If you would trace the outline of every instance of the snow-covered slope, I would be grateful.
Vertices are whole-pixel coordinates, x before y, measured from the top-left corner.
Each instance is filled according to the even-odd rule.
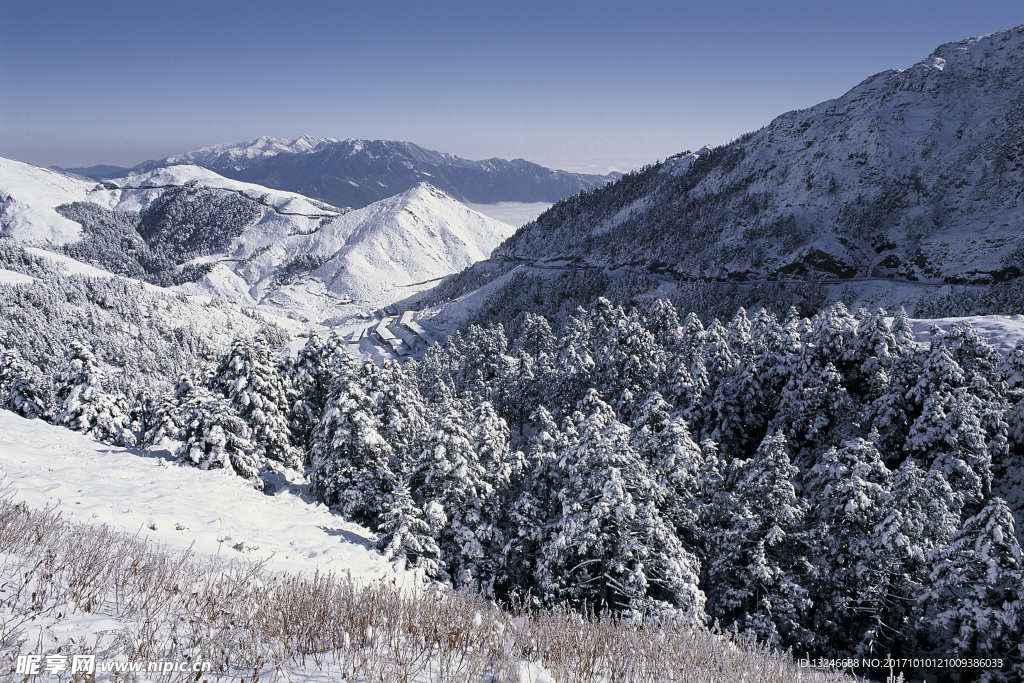
[[[1024,26],[1000,33],[941,46],[931,56],[909,68],[878,73],[839,98],[780,116],[762,129],[721,148],[682,155],[630,176],[600,191],[561,202],[499,249],[499,255],[527,259],[556,255],[581,256],[597,264],[651,264],[689,278],[753,279],[887,277],[906,280],[987,283],[1021,275],[1024,197]]]
[[[208,471],[176,464],[159,453],[141,453],[97,443],[75,432],[0,410],[0,466],[5,490],[34,509],[55,506],[72,521],[108,525],[175,548],[193,547],[198,553],[240,553],[240,558],[265,560],[270,566],[289,571],[351,572],[356,577],[369,581],[397,575],[394,567],[372,548],[372,536],[363,528],[340,519],[308,495],[305,484],[283,482],[273,497],[257,491],[236,476],[222,471]]]
[[[72,177],[63,173],[0,157],[0,232],[26,243],[55,246],[77,241],[81,236],[81,229],[78,224],[59,215],[53,208],[61,204],[90,200],[90,193],[97,183]]]
[[[189,292],[209,291],[252,302],[313,318],[334,315],[345,301],[362,311],[400,300],[441,278],[488,256],[495,246],[515,230],[511,226],[474,212],[437,189],[423,183],[412,190],[333,219],[308,232],[293,232],[286,221],[265,221],[237,238],[230,262],[222,263],[198,283],[184,287]]]
[[[337,219],[309,238],[308,246],[295,239],[297,249],[310,254],[335,254],[332,258],[312,274],[327,285],[329,291],[367,303],[390,301],[402,296],[395,289],[434,280],[444,275],[459,271],[474,262],[487,258],[493,249],[513,231],[508,225],[473,211],[432,186],[424,183],[398,196],[378,202]]]
[[[230,190],[260,201],[277,214],[316,219],[342,213],[339,209],[296,193],[276,190],[259,185],[237,181],[192,164],[179,164],[110,181],[106,186],[116,186],[121,189],[111,189],[106,192],[114,199],[114,205],[121,210],[137,210],[146,206],[156,199],[167,187],[178,186],[193,182],[202,187]]]

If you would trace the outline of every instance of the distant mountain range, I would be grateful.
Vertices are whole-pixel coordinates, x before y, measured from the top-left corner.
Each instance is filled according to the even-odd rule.
[[[886,71],[872,76],[839,98],[779,116],[766,127],[721,147],[682,154],[629,175],[598,191],[566,199],[523,228],[497,250],[492,258],[510,260],[562,257],[607,268],[623,265],[674,274],[678,279],[747,281],[781,279],[830,280],[870,277],[916,282],[988,284],[1018,277],[1024,272],[1024,26],[995,34],[943,45],[927,58],[907,69]]]
[[[68,172],[99,180],[146,172],[171,165],[192,164],[211,170],[227,178],[263,185],[270,188],[300,193],[336,206],[357,208],[406,191],[426,181],[459,201],[484,204],[502,202],[554,202],[582,191],[595,188],[618,178],[621,174],[589,175],[549,169],[522,159],[471,161],[449,154],[428,150],[408,142],[352,140],[303,136],[293,141],[263,137],[248,142],[223,144],[140,164],[133,168],[101,166],[61,169]]]

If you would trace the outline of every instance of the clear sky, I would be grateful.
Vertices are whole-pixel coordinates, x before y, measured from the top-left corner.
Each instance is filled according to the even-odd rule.
[[[578,170],[627,170],[687,149],[725,142],[764,125],[779,114],[838,96],[878,70],[911,66],[942,43],[1024,24],[1022,0],[755,1],[719,0],[661,2],[437,0],[207,1],[5,0],[0,7],[0,155],[42,165],[128,165],[213,144],[271,135],[406,140],[471,159],[521,157],[550,166]]]

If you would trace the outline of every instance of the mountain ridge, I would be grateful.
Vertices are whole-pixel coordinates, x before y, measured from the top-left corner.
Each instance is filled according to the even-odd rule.
[[[1024,244],[1019,237],[1024,218],[1020,189],[1024,173],[1024,27],[943,45],[910,68],[876,73],[838,98],[779,116],[763,128],[719,148],[677,155],[604,187],[560,202],[495,250],[495,258],[529,259],[559,255],[609,267],[628,264],[669,271],[683,279],[763,280],[773,278],[833,279],[874,276],[912,281],[985,284],[1019,276]]]
[[[405,191],[426,180],[459,201],[484,204],[506,201],[529,202],[553,202],[581,191],[591,189],[616,178],[621,174],[589,175],[549,169],[522,159],[509,160],[494,158],[481,161],[466,160],[455,155],[426,149],[410,142],[327,138],[315,138],[305,135],[293,140],[265,137],[239,143],[225,143],[142,163],[132,168],[131,173],[143,173],[160,167],[191,163],[230,178],[303,194],[339,206],[359,208],[373,202]]]
[[[220,298],[245,306],[262,306],[277,314],[308,320],[335,317],[388,304],[417,290],[403,288],[457,272],[475,261],[485,258],[515,228],[472,210],[425,182],[397,195],[353,211],[340,210],[304,196],[234,180],[194,165],[170,166],[99,184],[50,170],[0,158],[0,232],[21,242],[65,254],[109,271],[167,285],[176,284],[182,293]]]

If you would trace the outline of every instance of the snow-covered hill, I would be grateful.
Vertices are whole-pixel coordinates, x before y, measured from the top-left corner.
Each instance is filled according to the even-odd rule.
[[[59,172],[0,157],[0,232],[28,244],[46,244],[55,246],[78,241],[81,237],[81,227],[76,223],[58,214],[54,209],[58,205],[91,199],[90,194],[96,183],[67,175]],[[96,203],[103,203],[104,197]]]
[[[373,307],[399,300],[433,283],[442,276],[456,272],[488,256],[493,249],[514,230],[510,226],[473,211],[432,186],[424,183],[408,191],[347,214],[326,224],[313,234],[289,236],[273,241],[273,246],[238,270],[239,275],[248,281],[255,281],[254,295],[262,300],[289,308],[289,301],[309,305],[309,295],[351,299],[359,307]],[[276,291],[270,291],[271,278],[297,258],[323,263],[313,271]],[[244,235],[239,241],[238,257],[245,259],[247,249],[261,249],[262,245],[247,242]]]
[[[244,306],[260,306],[276,313],[311,321],[376,308],[406,297],[486,257],[515,228],[474,211],[426,183],[356,211],[347,212],[301,195],[229,179],[196,165],[176,165],[97,184],[19,162],[0,159],[0,193],[5,197],[0,222],[3,233],[24,243],[54,250],[89,238],[89,232],[56,208],[77,202],[120,213],[135,244],[141,244],[140,232],[162,243],[165,251],[185,239],[174,234],[187,229],[187,264],[209,268],[203,277],[179,286],[183,293],[221,298]],[[217,199],[229,202],[224,215],[241,216],[229,228],[217,216],[204,221],[194,217],[208,210],[202,203]],[[92,266],[105,268],[113,245],[91,260]],[[213,192],[193,195],[197,188]],[[167,205],[170,192],[176,192],[174,200]]]
[[[600,186],[620,175],[587,175],[549,169],[521,159],[509,160],[494,158],[482,161],[470,161],[453,155],[425,149],[409,142],[301,137],[295,140],[261,137],[247,142],[222,144],[139,164],[132,171],[141,172],[176,164],[193,164],[207,168],[227,177],[300,193],[340,206],[360,207],[411,189],[422,182],[428,182],[461,201],[491,204],[501,202],[551,202]]]
[[[719,148],[684,154],[630,175],[600,191],[561,202],[516,235],[496,253],[510,259],[577,255],[599,265],[641,264],[671,271],[685,278],[734,279],[891,277],[904,280],[989,283],[1022,274],[1024,197],[1024,26],[999,33],[945,45],[912,67],[873,75],[840,98],[778,117],[766,127]]]

